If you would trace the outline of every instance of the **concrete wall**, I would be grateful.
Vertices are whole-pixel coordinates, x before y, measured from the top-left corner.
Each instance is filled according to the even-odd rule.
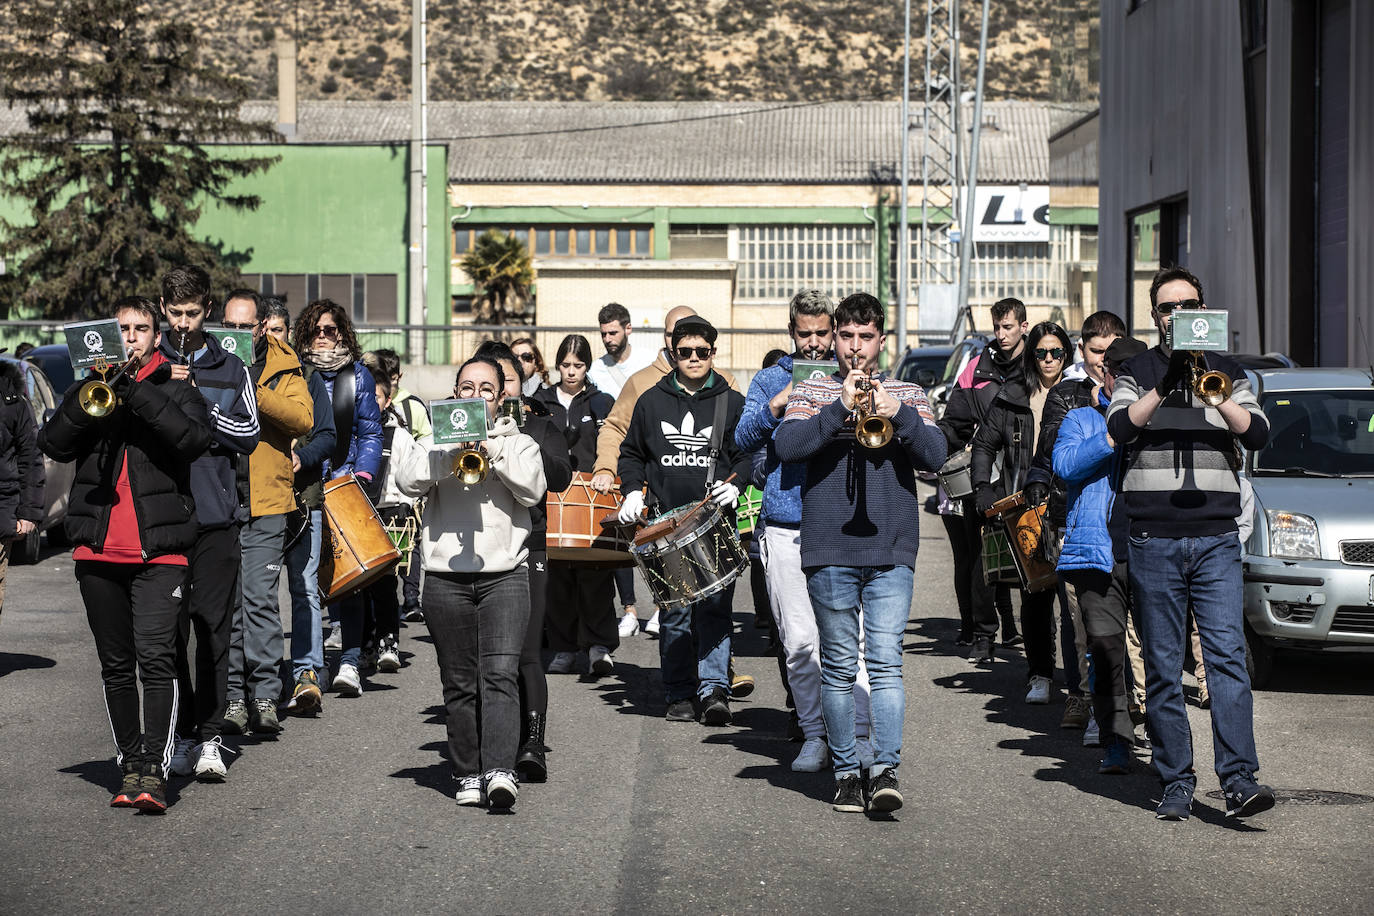
[[[1106,0],[1102,3],[1101,158],[1099,243],[1100,301],[1104,308],[1123,309],[1133,294],[1127,215],[1186,195],[1190,217],[1188,266],[1203,282],[1209,306],[1229,310],[1232,331],[1239,331],[1239,349],[1252,352],[1260,348],[1254,267],[1239,14],[1235,3],[1152,0],[1128,14],[1126,3]]]

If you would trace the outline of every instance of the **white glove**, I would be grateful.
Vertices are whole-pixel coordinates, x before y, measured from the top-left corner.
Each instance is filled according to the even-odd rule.
[[[622,524],[630,524],[638,520],[644,506],[644,497],[642,491],[635,490],[626,494],[618,510],[617,517]]]
[[[739,488],[734,484],[728,481],[718,481],[711,486],[710,497],[720,506],[729,508],[734,506],[740,494]]]

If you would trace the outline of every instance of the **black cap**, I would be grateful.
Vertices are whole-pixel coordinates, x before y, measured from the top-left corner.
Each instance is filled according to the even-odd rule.
[[[714,346],[717,340],[718,332],[707,320],[698,316],[688,316],[679,320],[675,325],[671,336],[672,344],[675,348],[681,340],[690,336],[699,336],[706,340],[708,344]]]
[[[1148,344],[1138,339],[1130,337],[1121,337],[1114,340],[1105,351],[1104,360],[1107,367],[1114,375],[1118,374],[1119,369],[1126,361],[1148,349]]]

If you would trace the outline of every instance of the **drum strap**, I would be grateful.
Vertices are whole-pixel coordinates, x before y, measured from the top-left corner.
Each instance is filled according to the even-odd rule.
[[[331,459],[331,468],[336,470],[346,462],[351,441],[356,401],[356,380],[354,367],[350,364],[338,372],[335,377],[332,402],[336,434],[336,444]]]
[[[706,482],[708,487],[715,482],[717,462],[722,453],[722,447],[726,417],[726,402],[728,398],[728,393],[719,395],[715,399],[712,433],[709,444]]]

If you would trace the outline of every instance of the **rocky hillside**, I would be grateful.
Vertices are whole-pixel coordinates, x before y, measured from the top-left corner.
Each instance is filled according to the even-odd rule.
[[[492,4],[461,0],[428,0],[431,98],[443,100],[877,99],[897,97],[901,84],[902,4],[825,0],[539,0]],[[411,0],[159,0],[146,8],[189,18],[200,26],[208,55],[252,80],[258,98],[275,94],[274,38],[294,36],[299,42],[299,92],[305,98],[390,99],[409,95]],[[1098,0],[1019,0],[992,4],[988,68],[989,97],[1076,100],[1095,97],[1096,63],[1084,60],[1094,52]],[[977,39],[978,0],[963,0],[962,7],[965,80],[972,85]],[[926,3],[913,0],[913,94],[921,83]]]

